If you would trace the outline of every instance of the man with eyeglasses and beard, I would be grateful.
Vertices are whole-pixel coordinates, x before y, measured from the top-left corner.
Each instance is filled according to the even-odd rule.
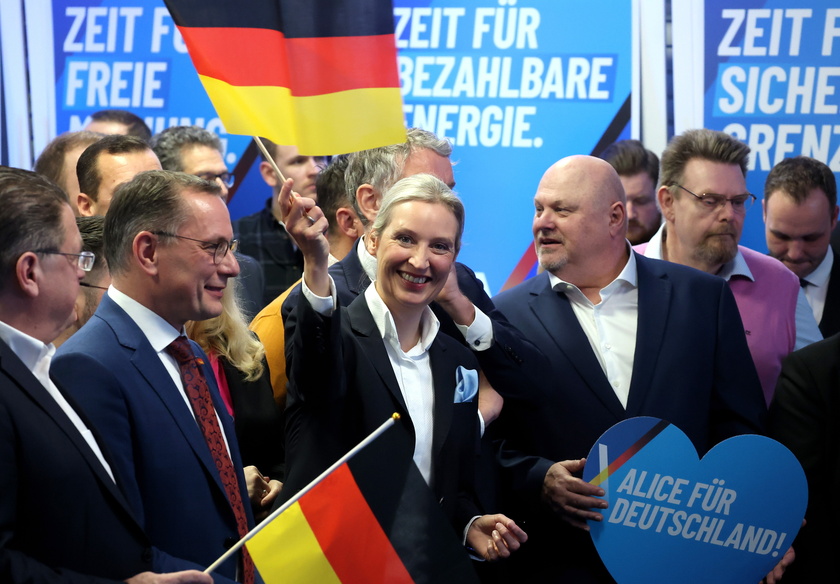
[[[661,157],[660,176],[657,196],[665,223],[648,243],[634,247],[646,256],[691,266],[727,280],[737,302],[751,354],[760,378],[766,403],[770,403],[783,359],[787,354],[822,338],[807,300],[800,288],[798,278],[779,261],[739,245],[745,216],[756,197],[746,191],[746,173],[750,149],[746,144],[723,132],[700,129],[687,131],[671,140]]]

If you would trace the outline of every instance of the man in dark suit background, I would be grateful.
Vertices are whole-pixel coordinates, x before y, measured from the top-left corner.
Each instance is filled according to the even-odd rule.
[[[836,527],[840,518],[840,508],[837,498],[840,482],[840,429],[837,422],[840,414],[840,335],[833,336],[791,353],[784,361],[769,414],[769,435],[789,448],[797,458],[805,471],[809,489],[806,522],[800,530],[794,543],[797,558],[784,578],[784,583],[799,584],[825,581],[826,575],[834,570],[837,547]]]
[[[211,577],[195,571],[158,575],[147,571],[162,568],[165,558],[154,549],[124,498],[121,478],[99,434],[81,409],[48,376],[54,348],[51,341],[72,321],[79,282],[92,263],[92,256],[82,255],[82,243],[67,196],[54,184],[31,172],[0,166],[0,380],[0,507],[0,581],[7,583],[100,583],[124,580],[133,583],[211,583]]]
[[[835,260],[834,246],[830,245],[832,232],[837,224],[838,213],[836,180],[834,174],[826,164],[805,155],[782,160],[771,170],[765,182],[763,206],[766,240],[770,255],[779,260],[799,277],[806,297],[823,336],[828,337],[840,331],[840,261]]]
[[[53,364],[53,373],[81,403],[96,424],[114,455],[116,469],[126,478],[126,495],[155,546],[206,568],[254,525],[232,420],[224,408],[205,354],[184,336],[183,325],[188,320],[202,320],[220,315],[222,293],[228,280],[240,272],[231,250],[233,233],[228,213],[218,185],[184,173],[152,171],[141,173],[118,189],[105,221],[105,249],[113,282],[92,319],[62,346]],[[245,552],[223,563],[213,575],[219,582],[252,581],[253,569]]]
[[[647,259],[633,252],[626,238],[626,216],[623,187],[609,163],[589,156],[573,156],[557,162],[544,174],[535,196],[534,237],[540,264],[546,272],[493,298],[497,308],[545,353],[539,362],[512,359],[499,345],[476,353],[483,367],[507,368],[508,375],[529,390],[507,398],[495,431],[503,440],[500,454],[508,497],[502,508],[524,523],[531,539],[509,566],[516,578],[530,582],[612,582],[586,532],[588,520],[601,521],[605,502],[598,498],[604,491],[578,478],[588,453],[601,434],[616,423],[633,416],[652,416],[668,420],[687,434],[701,455],[721,439],[743,433],[761,433],[766,409],[734,299],[724,280],[687,267]]]

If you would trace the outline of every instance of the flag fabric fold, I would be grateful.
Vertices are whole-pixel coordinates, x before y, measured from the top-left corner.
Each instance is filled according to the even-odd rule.
[[[389,0],[240,0],[164,0],[184,40],[196,70],[228,133],[262,136],[280,144],[297,146],[301,153],[309,155],[339,154],[401,142],[405,139],[394,34],[393,7]]]
[[[397,455],[401,451],[399,442],[410,438],[398,423],[335,469],[253,536],[245,544],[266,584],[330,583],[445,584],[468,584],[477,582],[476,574],[464,549],[413,461]]]

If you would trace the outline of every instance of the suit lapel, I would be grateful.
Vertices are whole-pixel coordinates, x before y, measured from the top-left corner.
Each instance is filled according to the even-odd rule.
[[[433,342],[429,350],[434,396],[433,436],[432,449],[432,460],[437,461],[441,460],[441,450],[446,441],[452,422],[454,402],[455,377],[453,373],[453,368],[444,345],[439,342]]]
[[[156,353],[141,330],[127,314],[106,295],[101,302],[107,303],[101,316],[110,323],[121,345],[132,352],[129,359],[136,371],[148,384],[148,390],[159,398],[169,412],[185,439],[223,493],[224,487],[208,447],[199,427],[186,402]],[[233,431],[226,424],[225,433]]]
[[[530,307],[537,320],[544,328],[547,334],[566,357],[583,381],[605,406],[620,419],[624,417],[624,409],[608,381],[592,349],[589,341],[582,329],[565,294],[551,289],[547,274],[540,276],[541,282],[532,292],[533,296],[530,302]],[[561,379],[556,383],[562,383]]]
[[[33,402],[53,420],[58,428],[66,435],[68,443],[78,451],[97,478],[132,517],[129,506],[122,493],[105,469],[88,444],[66,414],[42,384],[4,342],[0,340],[0,368],[6,376],[16,384],[22,392],[28,395]],[[109,458],[103,442],[79,406],[62,390],[62,394],[84,423],[92,432],[102,453],[114,472],[114,466]]]
[[[410,420],[405,401],[396,378],[382,338],[378,330],[363,295],[359,300],[355,301],[348,307],[347,312],[351,327],[365,357],[370,361],[384,385],[402,411],[400,413]],[[413,424],[410,424],[412,429],[413,434]]]
[[[672,285],[665,274],[654,274],[650,269],[650,261],[637,254],[638,309],[636,343],[633,366],[627,409],[627,416],[636,416],[642,410],[661,349],[672,299]]]

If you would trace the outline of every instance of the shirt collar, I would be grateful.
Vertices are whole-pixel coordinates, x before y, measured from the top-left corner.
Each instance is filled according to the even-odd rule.
[[[396,348],[400,348],[400,345],[395,324],[389,309],[379,295],[374,284],[367,287],[364,293],[370,312],[382,338]],[[420,347],[420,353],[426,353],[433,342],[440,328],[439,321],[430,308],[426,306],[421,317],[421,333],[420,340],[417,346],[408,353],[413,352],[416,348]]]
[[[821,287],[826,285],[829,280],[834,257],[833,250],[829,244],[825,257],[813,272],[804,278],[810,286]]]
[[[51,359],[55,352],[55,348],[53,344],[45,344],[39,340],[24,333],[4,322],[0,321],[0,337],[18,357],[30,371],[35,371],[39,363],[46,359]]]
[[[754,281],[754,278],[738,245],[738,250],[734,258],[722,266],[717,275],[728,281],[733,277],[738,276]],[[663,259],[662,250],[664,235],[667,224],[664,222],[648,243],[645,249],[644,255],[649,258],[656,259]]]
[[[629,258],[625,265],[617,277],[609,284],[601,290],[607,295],[614,291],[622,285],[627,285],[633,288],[637,288],[637,266],[635,254],[629,242],[626,243],[629,254]],[[576,285],[565,281],[549,272],[549,278],[552,289],[560,291],[565,291],[570,286],[579,291]]]
[[[153,349],[158,353],[162,351],[174,340],[179,336],[184,334],[184,329],[178,330],[156,313],[117,289],[112,284],[107,291],[108,296],[127,313],[147,338]]]

